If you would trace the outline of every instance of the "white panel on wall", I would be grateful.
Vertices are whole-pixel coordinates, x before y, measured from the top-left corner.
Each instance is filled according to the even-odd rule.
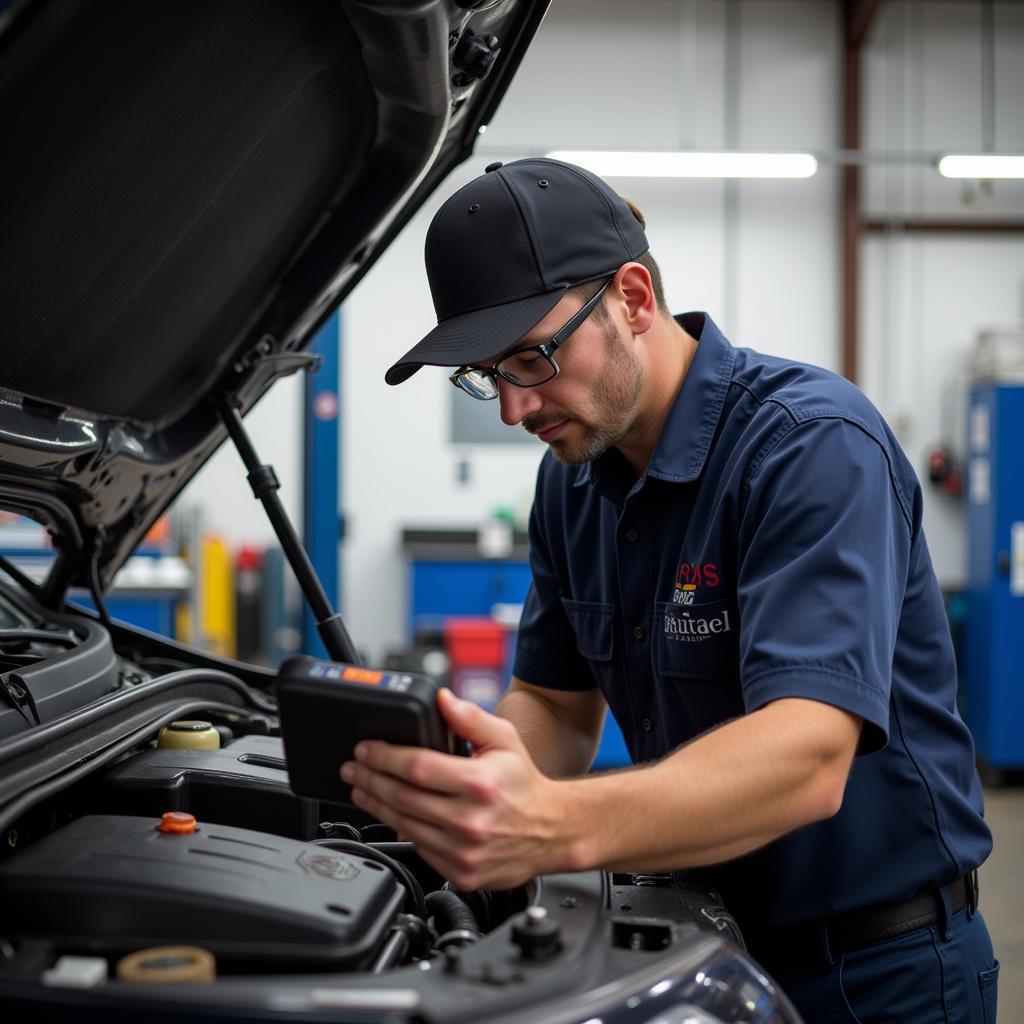
[[[881,5],[870,31],[864,55],[863,144],[866,149],[889,154],[909,153],[916,157],[950,151],[979,152],[983,145],[983,75],[980,3],[932,2],[909,1]],[[987,185],[943,178],[930,166],[895,164],[891,167],[869,167],[864,176],[865,211],[874,216],[920,216],[981,218],[1020,217],[1024,210],[1024,181],[1001,181]],[[1024,4],[996,3],[993,7],[995,30],[995,61],[994,148],[1024,150]]]
[[[863,385],[897,433],[920,478],[927,478],[927,450],[938,442],[951,442],[958,453],[965,454],[967,366],[977,333],[986,326],[1024,320],[1024,238],[971,236],[936,237],[875,237],[865,244],[862,343]],[[944,586],[962,586],[967,581],[965,515],[962,501],[925,485],[924,525],[937,575]]]
[[[774,0],[770,3],[747,0],[738,4],[738,65],[727,72],[743,83],[739,116],[740,146],[746,149],[789,150],[832,148],[839,142],[837,124],[839,33],[838,9],[835,3],[808,3],[804,0]]]
[[[694,25],[700,5],[649,0],[556,0],[487,134],[488,145],[512,148],[596,148],[603,145],[615,148],[672,148],[684,144],[697,145],[692,113],[698,107],[694,93],[701,88],[702,73],[715,70],[706,52],[693,53]]]
[[[866,215],[891,221],[890,229],[867,239],[862,249],[861,342],[862,386],[887,417],[922,479],[927,475],[927,450],[937,442],[950,441],[962,453],[968,356],[978,330],[989,324],[1024,320],[1024,236],[904,233],[900,219],[1020,220],[1024,214],[1024,181],[999,181],[987,184],[945,179],[929,166],[898,164],[871,168],[863,175]],[[913,2],[882,5],[869,34],[865,56],[863,131],[865,148],[878,152],[920,154],[980,150],[984,141],[982,98],[982,24],[979,3]],[[995,26],[995,146],[1001,149],[1024,149],[1024,4],[996,3],[993,7]],[[966,578],[965,518],[962,502],[925,484],[924,523],[937,573],[944,586],[961,586]]]
[[[737,324],[728,330],[732,343],[838,370],[840,361],[838,315],[839,255],[836,243],[838,172],[823,167],[815,178],[803,183],[798,191],[792,189],[793,182],[752,182],[743,186],[738,209],[738,241],[735,265],[727,271],[735,275]]]

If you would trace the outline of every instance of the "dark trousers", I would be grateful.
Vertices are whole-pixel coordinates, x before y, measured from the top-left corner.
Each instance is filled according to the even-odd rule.
[[[832,956],[826,949],[818,966],[763,963],[809,1024],[996,1024],[996,1002],[999,965],[995,959],[987,928],[980,913],[965,907],[945,923],[939,923],[869,947]]]

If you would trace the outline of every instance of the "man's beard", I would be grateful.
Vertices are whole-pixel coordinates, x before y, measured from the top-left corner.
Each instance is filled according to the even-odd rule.
[[[549,443],[553,456],[565,464],[581,464],[598,458],[627,435],[635,421],[635,408],[644,385],[644,369],[638,357],[627,350],[610,319],[603,326],[606,358],[592,393],[595,415],[601,419],[597,423],[574,416],[570,419],[583,430],[583,435],[575,444],[558,437]],[[538,419],[527,418],[523,422],[524,427],[534,433],[556,424],[567,417],[557,415]]]

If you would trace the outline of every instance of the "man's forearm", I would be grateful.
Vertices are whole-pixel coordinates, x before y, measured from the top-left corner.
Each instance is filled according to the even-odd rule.
[[[553,869],[628,869],[665,870],[717,863],[743,855],[795,829],[837,813],[860,728],[860,720],[836,708],[795,700],[781,701],[702,736],[660,762],[631,771],[557,783],[564,824]],[[822,714],[829,721],[822,731]]]
[[[546,775],[552,778],[564,778],[584,774],[589,768],[595,754],[600,730],[600,721],[595,734],[592,723],[580,723],[534,690],[520,689],[513,687],[502,699],[496,711],[497,715],[510,721],[515,725],[535,764]]]

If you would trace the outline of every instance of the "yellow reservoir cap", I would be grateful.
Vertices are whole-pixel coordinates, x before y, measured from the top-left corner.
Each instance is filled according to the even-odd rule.
[[[159,731],[157,745],[159,749],[218,749],[220,745],[220,735],[210,722],[194,720],[182,720],[170,723]]]
[[[143,949],[124,957],[117,963],[116,972],[118,979],[124,982],[166,983],[211,982],[215,980],[216,970],[214,957],[209,951],[199,947],[181,946],[168,946]]]

